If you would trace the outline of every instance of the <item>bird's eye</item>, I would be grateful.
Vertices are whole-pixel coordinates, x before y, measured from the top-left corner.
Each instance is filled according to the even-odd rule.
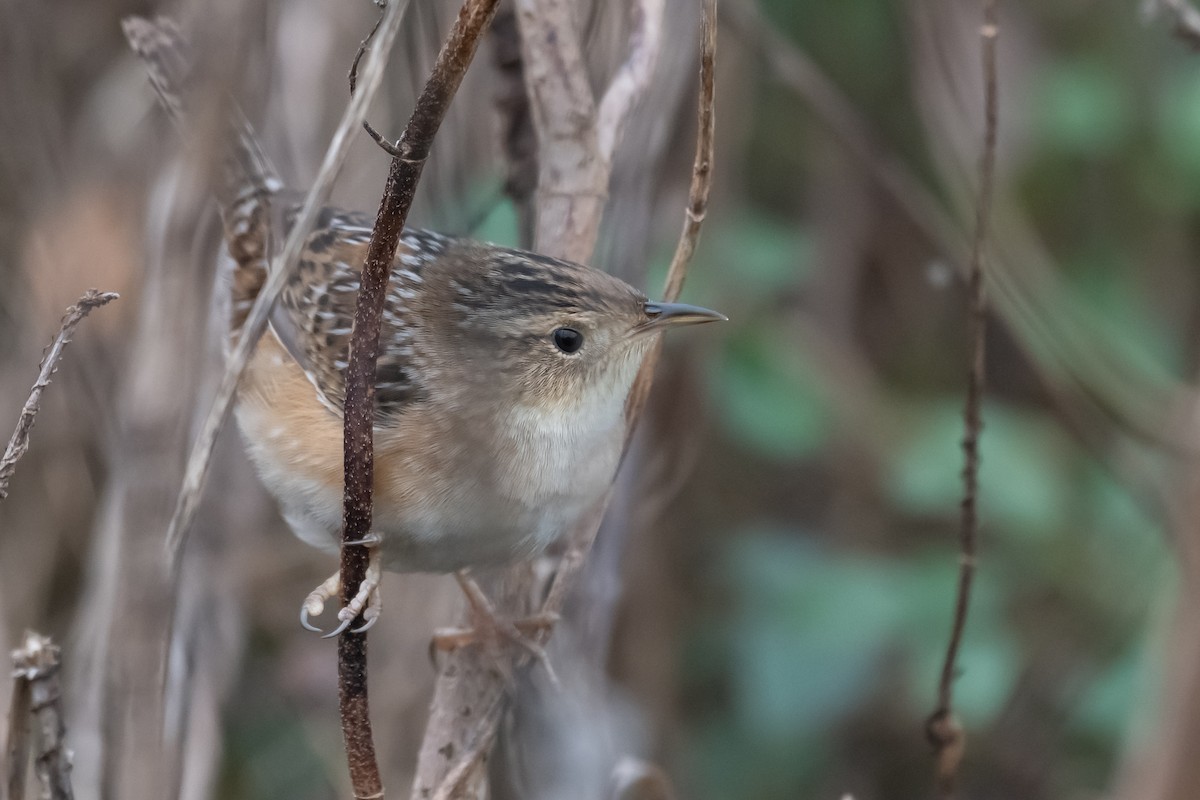
[[[573,354],[580,350],[584,341],[583,335],[577,330],[570,328],[563,327],[555,330],[552,335],[553,342],[557,346],[559,350],[566,354]]]

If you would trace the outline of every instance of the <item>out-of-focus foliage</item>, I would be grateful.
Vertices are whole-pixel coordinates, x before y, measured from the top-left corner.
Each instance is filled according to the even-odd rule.
[[[933,706],[956,580],[965,348],[962,289],[927,243],[888,221],[897,214],[862,175],[847,172],[866,201],[859,258],[832,277],[821,258],[838,235],[813,187],[832,159],[854,165],[805,107],[758,73],[754,119],[731,171],[746,176],[744,204],[722,212],[708,230],[689,296],[728,311],[735,323],[704,367],[714,418],[709,452],[721,453],[721,465],[702,468],[696,520],[720,520],[734,535],[709,540],[703,578],[706,612],[695,620],[684,655],[687,720],[679,749],[690,791],[700,798],[925,797],[929,765],[920,725]],[[981,476],[982,549],[955,702],[970,735],[966,783],[971,797],[1080,797],[1107,787],[1139,721],[1151,717],[1159,672],[1156,616],[1175,585],[1161,507],[1110,470],[1122,454],[1082,437],[1040,383],[1031,363],[993,318]],[[1001,140],[1008,139],[1002,191],[1041,233],[1076,299],[1103,329],[1098,345],[1148,368],[1183,376],[1192,372],[1197,304],[1190,295],[1200,192],[1200,60],[1124,6],[1005,4],[1002,51],[1032,56],[1018,86],[1006,85]],[[921,140],[906,31],[916,10],[880,0],[843,3],[765,2],[765,13],[839,84],[892,150],[920,175],[931,142]],[[835,347],[873,378],[861,385],[830,364],[829,343],[801,335],[844,313]],[[849,283],[832,311],[829,285]],[[969,113],[982,116],[982,99],[966,96]]]

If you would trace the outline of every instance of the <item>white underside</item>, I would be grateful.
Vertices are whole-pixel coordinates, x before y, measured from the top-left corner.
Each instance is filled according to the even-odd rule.
[[[448,572],[468,567],[498,565],[534,556],[563,535],[597,502],[613,480],[623,440],[623,398],[597,398],[601,407],[547,412],[530,408],[516,408],[496,429],[506,431],[513,445],[503,471],[492,469],[487,482],[464,479],[472,471],[440,476],[437,484],[446,490],[420,507],[390,508],[377,502],[371,530],[380,537],[384,569],[396,572]],[[276,449],[255,444],[266,422],[255,409],[242,406],[237,414],[240,427],[256,431],[247,437],[248,450],[265,484],[280,502],[284,517],[298,537],[310,545],[331,551],[337,549],[342,517],[341,488],[304,479],[295,465],[279,462]]]

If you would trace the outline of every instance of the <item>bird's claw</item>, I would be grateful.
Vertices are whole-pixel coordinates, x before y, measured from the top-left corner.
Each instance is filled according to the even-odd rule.
[[[300,622],[302,627],[307,630],[316,633],[321,633],[324,631],[321,628],[317,627],[309,622],[309,611],[306,606],[302,606],[300,614]]]
[[[523,650],[542,666],[553,686],[561,686],[545,649],[537,642],[537,638],[553,627],[559,616],[553,613],[537,614],[520,620],[510,620],[498,618],[492,605],[477,584],[462,571],[454,575],[466,596],[471,627],[443,629],[436,631],[430,643],[430,658],[436,666],[438,652],[450,652],[468,645],[481,645],[507,681],[512,677],[508,658],[501,652],[505,643]]]
[[[350,631],[354,633],[362,633],[374,626],[380,616],[382,607],[380,590],[381,572],[381,562],[378,549],[372,548],[366,574],[355,595],[347,605],[338,612],[339,625],[328,634],[324,634],[322,638],[334,638],[345,632],[360,614],[365,618],[363,624]],[[340,572],[333,575],[310,593],[303,603],[300,614],[301,625],[307,630],[317,633],[323,633],[322,629],[313,625],[309,618],[321,616],[327,602],[341,593]]]

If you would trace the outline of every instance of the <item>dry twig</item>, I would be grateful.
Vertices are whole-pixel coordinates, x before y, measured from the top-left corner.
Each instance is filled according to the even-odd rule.
[[[517,5],[540,158],[537,237],[539,251],[577,260],[588,259],[596,240],[610,162],[600,156],[597,118],[569,15],[561,0],[518,0]],[[504,707],[505,679],[487,666],[471,648],[453,652],[450,665],[440,674],[411,797],[416,800],[432,797],[483,797],[483,765]],[[667,286],[667,301],[680,289],[707,205],[713,138],[712,94],[716,28],[715,0],[707,0],[704,7],[700,100],[700,130],[687,219]],[[559,613],[598,532],[612,490],[569,534],[570,543],[541,606],[543,613]],[[648,43],[656,49],[659,35],[646,27],[660,24],[648,18],[663,11],[660,3],[643,4],[634,16],[643,27],[634,37],[630,55],[620,73],[636,64],[647,75],[622,77],[619,88],[610,87],[601,107],[628,112],[647,79],[655,57],[643,49]],[[500,606],[508,610],[536,594],[529,571],[520,571],[510,580]],[[654,357],[649,356],[630,397],[628,424],[632,431],[652,374]],[[624,123],[609,116],[605,124],[611,126],[612,148]]]
[[[28,770],[30,739],[30,684],[21,671],[14,671],[12,691],[10,704],[4,768],[7,797],[13,800],[22,800],[25,796],[25,783]]]
[[[981,409],[984,390],[986,311],[982,265],[993,198],[997,132],[997,108],[996,41],[998,34],[997,1],[988,0],[984,9],[984,20],[981,31],[985,111],[984,141],[980,167],[980,182],[969,274],[969,336],[971,355],[965,411],[965,430],[962,445],[965,457],[960,542],[960,571],[951,632],[939,681],[937,706],[927,723],[927,735],[936,748],[938,788],[943,797],[951,798],[965,745],[963,731],[953,712],[953,685],[957,670],[957,658],[965,628],[976,557],[978,529],[977,505],[979,460],[979,440],[982,427]]]
[[[42,797],[48,800],[72,800],[73,794],[70,778],[72,756],[66,746],[59,678],[60,650],[49,638],[27,631],[22,647],[13,652],[15,695],[23,695],[24,710],[14,704],[12,727],[22,723],[14,716],[23,710],[25,715],[24,724],[34,726],[32,739],[35,771],[42,786]],[[29,753],[26,745],[18,754],[10,744],[9,785],[11,800],[20,800],[26,761]],[[22,773],[22,778],[16,779],[17,773]]]
[[[409,0],[394,0],[388,4],[379,27],[376,42],[367,58],[360,89],[350,100],[334,134],[315,180],[264,285],[260,291],[247,317],[236,345],[228,359],[220,383],[188,459],[184,480],[168,529],[166,547],[171,573],[177,575],[181,553],[202,492],[217,437],[227,417],[234,391],[259,339],[265,330],[271,308],[295,266],[304,243],[321,209],[328,202],[334,182],[344,163],[352,142],[352,134],[365,120],[369,103],[381,83],[386,62]]]
[[[436,134],[497,6],[498,0],[467,0],[450,32],[395,150],[362,273],[351,340],[344,409],[344,494],[341,569],[342,603],[350,602],[364,578],[368,561],[368,549],[359,543],[370,534],[372,512],[374,387],[380,324],[389,278],[401,235],[419,179]],[[383,788],[374,754],[367,695],[366,633],[347,630],[339,638],[339,699],[351,779],[356,798],[382,797]]]
[[[636,27],[631,35],[629,54],[596,107],[568,0],[515,0],[534,125],[538,137],[540,168],[538,178],[535,242],[538,251],[577,262],[589,261],[595,246],[608,187],[612,156],[630,110],[649,81],[657,58],[664,0],[632,0],[630,6]]]
[[[43,356],[38,376],[23,407],[14,432],[0,461],[0,501],[7,497],[9,484],[17,462],[28,451],[30,434],[38,411],[42,392],[49,384],[50,380],[75,329],[84,317],[93,309],[104,305],[119,297],[115,292],[102,292],[92,289],[86,292],[75,305],[70,306],[62,320],[59,331]]]

